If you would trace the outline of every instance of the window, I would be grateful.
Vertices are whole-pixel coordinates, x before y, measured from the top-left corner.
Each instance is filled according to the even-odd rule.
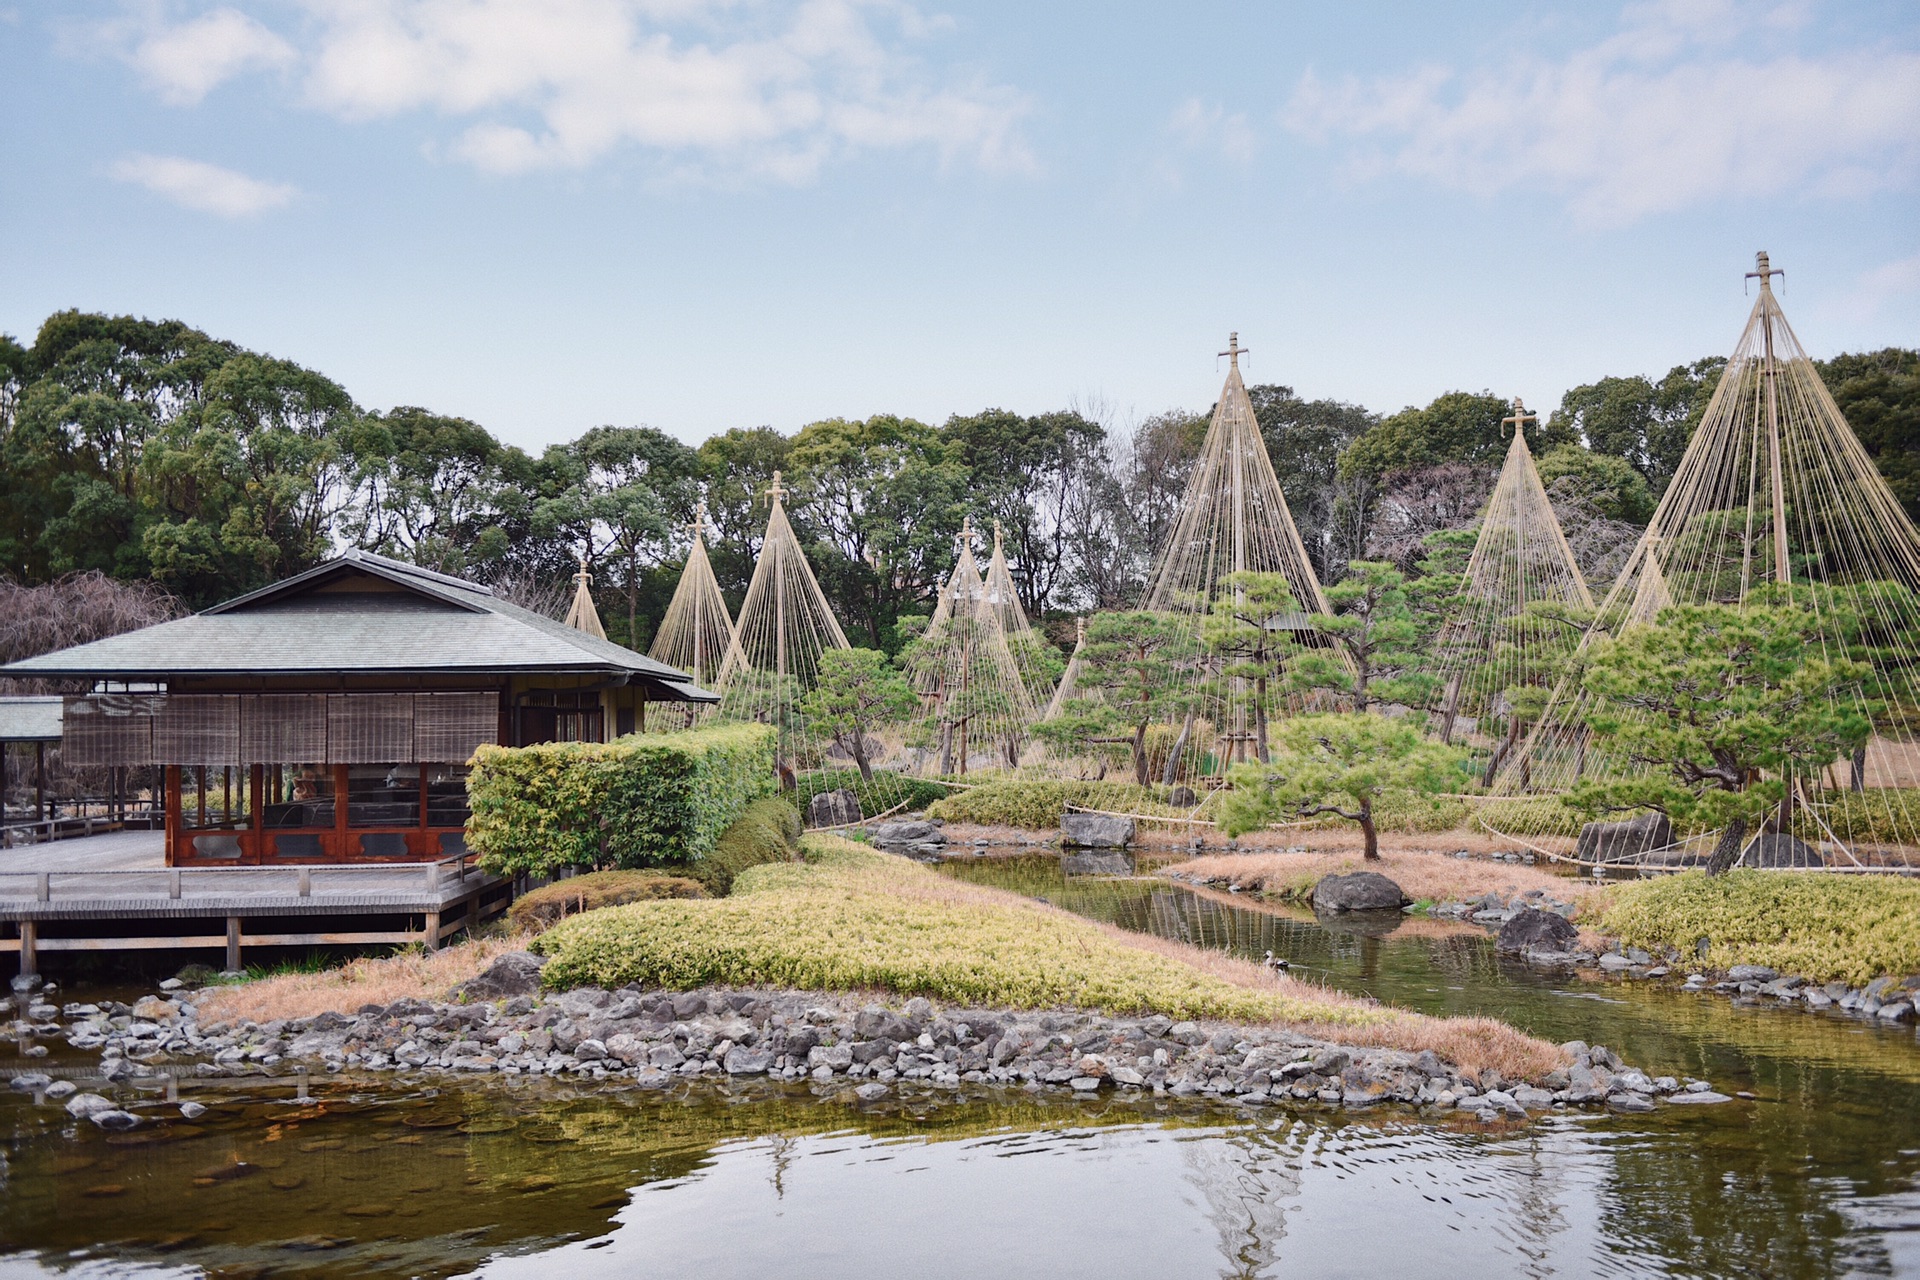
[[[464,765],[427,765],[427,825],[431,827],[464,827],[470,815],[467,787],[468,768]]]
[[[171,799],[179,816],[180,828],[192,830],[220,830],[243,829],[250,825],[248,797],[249,785],[248,771],[244,767],[224,766],[180,766],[175,774],[178,780],[177,792]]]
[[[355,828],[417,827],[420,823],[420,774],[418,764],[406,763],[385,765],[352,765],[347,770],[348,827]]]
[[[263,806],[263,826],[267,829],[331,829],[335,824],[335,787],[332,767],[324,764],[268,765],[265,770],[265,800]]]

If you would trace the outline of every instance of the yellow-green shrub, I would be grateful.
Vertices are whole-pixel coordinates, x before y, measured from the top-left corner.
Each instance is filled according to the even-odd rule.
[[[605,871],[581,875],[536,888],[516,899],[508,913],[514,927],[529,933],[538,933],[570,915],[635,901],[702,898],[708,895],[701,883],[685,877],[636,871]]]
[[[1096,781],[1009,780],[992,782],[958,791],[928,806],[927,816],[945,821],[1037,829],[1058,828],[1067,804],[1116,812],[1174,817],[1190,817],[1191,809],[1173,807],[1165,802],[1166,788],[1143,788],[1129,783]]]
[[[490,871],[547,873],[564,866],[613,866],[627,869],[701,860],[750,802],[777,789],[773,758],[775,731],[769,726],[743,723],[675,733],[629,735],[610,743],[555,743],[517,748],[482,746],[476,753],[468,784],[472,811],[466,838]]]
[[[785,798],[774,796],[755,801],[726,829],[707,856],[688,869],[716,897],[731,892],[737,876],[750,868],[773,862],[791,862],[798,859],[802,824],[797,811]]]
[[[1920,845],[1920,789],[1902,788],[1873,788],[1861,792],[1829,791],[1821,795],[1820,816],[1833,833],[1845,841],[1878,844]],[[1808,809],[1796,808],[1795,832],[1803,839],[1818,843],[1830,838]]]
[[[819,990],[881,989],[955,1002],[1032,1008],[1077,1007],[1126,1014],[1157,1011],[1172,1016],[1381,1024],[1397,1015],[1366,1006],[1322,1004],[1239,986],[1167,956],[1123,943],[1094,924],[1010,895],[958,885],[921,866],[830,836],[810,836],[807,863],[761,866],[741,874],[730,897],[709,901],[637,903],[568,919],[536,940],[535,948],[551,957],[542,980],[557,989],[590,984],[611,988],[630,982],[684,989],[710,984],[778,986]]]
[[[1690,955],[1701,937],[1710,940],[1706,962],[1720,969],[1743,963],[1764,965],[1816,981],[1841,980],[1857,985],[1884,974],[1904,975],[1920,971],[1920,884],[1891,876],[1748,870],[1735,870],[1714,878],[1697,871],[1617,887],[1599,927],[1630,945],[1652,949],[1672,947]]]

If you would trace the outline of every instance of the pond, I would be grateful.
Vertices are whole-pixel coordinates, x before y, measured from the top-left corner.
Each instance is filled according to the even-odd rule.
[[[1637,1065],[1753,1092],[1752,1101],[1634,1116],[1559,1115],[1518,1127],[1384,1110],[1233,1108],[1150,1096],[1076,1098],[970,1086],[892,1097],[877,1106],[774,1084],[662,1094],[542,1080],[345,1078],[153,1082],[210,1107],[199,1119],[106,1136],[19,1092],[0,1095],[0,1274],[303,1276],[951,1275],[1032,1276],[1920,1275],[1920,1048],[1912,1032],[1609,981],[1540,974],[1496,959],[1481,931],[1410,920],[1383,938],[1148,878],[1066,879],[1053,858],[949,861],[946,873],[1002,885],[1099,919],[1256,957],[1271,947],[1307,977],[1432,1012],[1495,1012],[1547,1038],[1603,1041]],[[54,1041],[50,1057],[0,1059],[5,1067],[84,1073],[89,1061]]]

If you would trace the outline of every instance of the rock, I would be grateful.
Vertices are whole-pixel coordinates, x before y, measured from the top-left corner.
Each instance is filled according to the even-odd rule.
[[[110,1106],[106,1109],[90,1111],[85,1118],[98,1127],[109,1132],[123,1132],[137,1127],[141,1122],[140,1118],[128,1112]]]
[[[1769,967],[1757,965],[1740,964],[1732,966],[1728,973],[1729,980],[1735,982],[1751,982],[1762,983],[1771,981],[1778,976],[1777,971]]]
[[[1598,963],[1601,968],[1609,972],[1618,972],[1631,968],[1633,962],[1626,957],[1615,953],[1607,953],[1599,956]]]
[[[1625,1113],[1640,1113],[1653,1111],[1657,1106],[1652,1099],[1643,1094],[1631,1092],[1619,1092],[1608,1095],[1606,1102],[1609,1109]]]
[[[1070,876],[1131,876],[1135,870],[1132,855],[1122,850],[1092,852],[1063,852],[1060,865],[1063,874]]]
[[[903,845],[921,843],[945,844],[946,836],[939,826],[932,822],[924,820],[905,820],[899,821],[878,823],[869,828],[869,838],[876,845]]]
[[[524,951],[506,953],[496,958],[485,971],[455,988],[453,995],[476,1001],[492,1001],[536,994],[540,991],[540,971],[547,959]]]
[[[1892,1021],[1903,1021],[1914,1013],[1914,1007],[1907,1002],[1901,1001],[1883,1005],[1877,1012],[1876,1016],[1881,1020]]]
[[[172,1002],[156,996],[145,996],[132,1006],[131,1016],[138,1019],[156,1022],[169,1022],[179,1017],[179,1007]]]
[[[843,826],[861,822],[864,816],[857,797],[852,790],[842,788],[817,794],[809,801],[805,817],[808,828]]]
[[[873,1102],[887,1095],[889,1087],[886,1083],[872,1082],[858,1087],[854,1090],[856,1097],[865,1102]]]
[[[42,1073],[33,1072],[17,1075],[8,1082],[12,1090],[20,1092],[31,1092],[45,1088],[52,1083],[52,1078]]]
[[[1191,788],[1184,785],[1180,785],[1173,788],[1169,795],[1168,804],[1173,807],[1193,808],[1199,804],[1199,797]]]
[[[190,1121],[197,1119],[206,1113],[207,1107],[200,1103],[193,1101],[186,1101],[179,1104],[179,1111],[183,1118]]]
[[[1521,911],[1503,925],[1496,939],[1496,950],[1503,952],[1522,952],[1530,950],[1565,951],[1577,940],[1578,931],[1573,924],[1562,916],[1552,912],[1529,908]]]
[[[1062,815],[1062,845],[1090,848],[1123,848],[1134,841],[1136,834],[1135,819],[1101,814],[1067,812]]]
[[[65,1105],[66,1113],[76,1118],[85,1118],[96,1112],[115,1110],[115,1104],[104,1096],[93,1093],[80,1093],[69,1099]]]
[[[1323,877],[1314,887],[1311,904],[1316,911],[1337,912],[1381,910],[1398,911],[1410,900],[1398,884],[1375,872],[1359,872],[1350,874]]]
[[[772,1060],[772,1054],[759,1052],[737,1045],[725,1055],[724,1068],[729,1075],[748,1075],[765,1074]]]
[[[177,978],[168,978],[158,983],[158,989],[163,992],[173,992],[183,989],[186,984]]]
[[[1622,859],[1667,847],[1673,843],[1671,824],[1665,815],[1654,813],[1623,821],[1606,823],[1596,822],[1586,824],[1579,833],[1575,856],[1586,861]]]
[[[44,1089],[44,1096],[49,1099],[58,1100],[73,1095],[77,1090],[77,1086],[70,1080],[55,1080]]]
[[[1689,1089],[1666,1098],[1667,1104],[1695,1105],[1693,1104],[1707,1105],[1728,1102],[1733,1100],[1730,1096],[1707,1089],[1697,1090]]]
[[[1793,836],[1769,832],[1755,839],[1744,853],[1741,865],[1765,868],[1798,868],[1826,866],[1826,858],[1811,846]]]

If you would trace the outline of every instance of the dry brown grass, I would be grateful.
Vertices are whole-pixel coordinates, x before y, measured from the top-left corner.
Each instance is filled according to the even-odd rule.
[[[443,1001],[453,987],[483,971],[498,954],[526,948],[525,936],[473,938],[434,952],[406,952],[388,957],[356,959],[339,968],[316,973],[288,974],[202,991],[196,1001],[200,1022],[252,1020],[258,1022],[309,1017],[328,1011],[350,1015],[367,1004],[387,1005],[404,998]]]
[[[1388,876],[1416,901],[1470,900],[1491,892],[1508,895],[1539,889],[1559,900],[1574,902],[1583,916],[1600,909],[1608,892],[1607,887],[1582,878],[1558,874],[1546,868],[1383,848],[1381,861],[1365,863],[1357,851],[1316,851],[1305,853],[1244,853],[1205,855],[1179,864],[1173,869],[1183,876],[1224,877],[1247,888],[1278,896],[1305,897],[1323,876],[1368,870]]]
[[[1234,840],[1237,851],[1276,852],[1302,847],[1316,853],[1361,853],[1365,839],[1357,827],[1264,829],[1246,833]],[[1520,851],[1513,843],[1477,830],[1457,828],[1445,831],[1412,833],[1381,831],[1378,838],[1383,853],[1449,853],[1462,849],[1482,855]],[[1216,828],[1199,828],[1177,833],[1143,828],[1139,836],[1142,844],[1186,847],[1195,835],[1202,839],[1206,853],[1223,849],[1226,839]]]

